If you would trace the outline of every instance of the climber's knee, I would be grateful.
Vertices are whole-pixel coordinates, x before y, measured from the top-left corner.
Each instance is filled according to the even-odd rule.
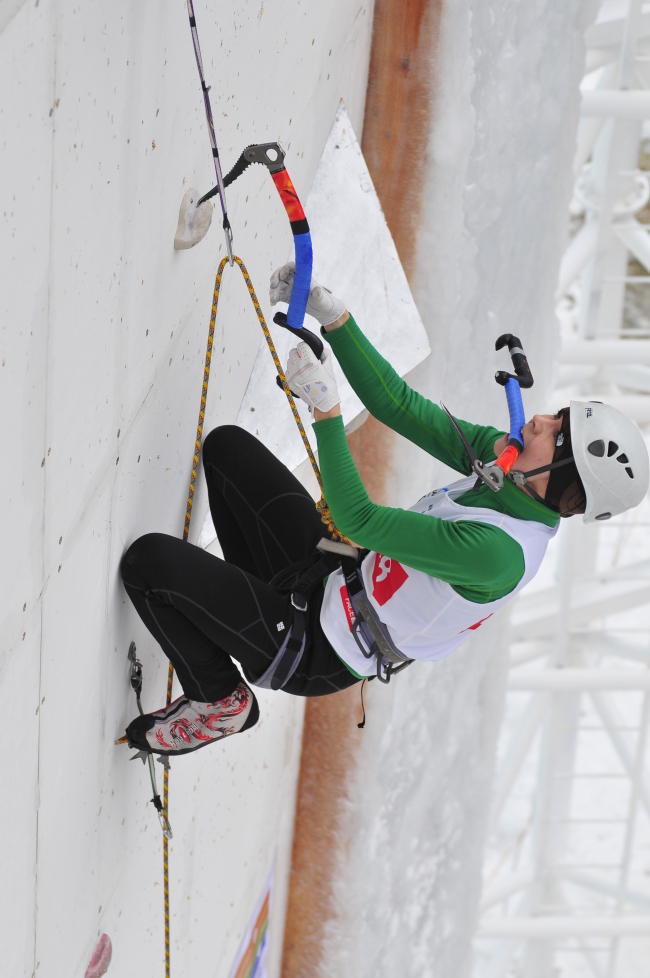
[[[252,435],[237,425],[224,425],[214,428],[204,440],[202,449],[203,467],[213,465],[223,472],[235,472],[237,468],[237,463],[242,454],[248,455],[253,447],[250,443],[258,443]]]
[[[160,552],[169,538],[165,534],[157,533],[150,533],[142,536],[134,541],[123,556],[120,569],[123,582],[127,585],[138,587],[143,585],[143,579],[147,570],[151,568],[153,562],[158,562],[161,556]]]

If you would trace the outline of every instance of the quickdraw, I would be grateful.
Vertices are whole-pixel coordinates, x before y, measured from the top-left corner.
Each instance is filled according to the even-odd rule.
[[[217,182],[215,192],[219,194],[223,218],[223,226],[229,263],[233,266],[233,235],[227,212],[224,183],[222,175],[209,94],[210,87],[206,84],[193,4],[192,0],[186,0],[195,56],[201,84],[207,123],[215,170]]]

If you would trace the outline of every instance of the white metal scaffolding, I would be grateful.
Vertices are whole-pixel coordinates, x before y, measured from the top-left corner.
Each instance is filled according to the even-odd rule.
[[[559,974],[572,978],[630,978],[650,973],[650,781],[646,748],[650,713],[650,505],[647,500],[635,511],[605,524],[586,526],[578,519],[565,521],[540,585],[518,598],[511,617],[511,662],[506,718],[494,786],[491,835],[486,848],[484,890],[476,946],[475,978],[547,978]],[[650,197],[650,174],[638,169],[644,122],[650,122],[650,3],[605,1],[596,23],[587,32],[587,71],[578,139],[572,219],[577,228],[561,265],[558,298],[563,337],[558,384],[550,407],[561,408],[572,398],[607,400],[641,424],[650,421],[650,328],[626,312],[626,289],[650,286],[650,234],[639,218]],[[629,270],[631,257],[643,266],[643,275]]]

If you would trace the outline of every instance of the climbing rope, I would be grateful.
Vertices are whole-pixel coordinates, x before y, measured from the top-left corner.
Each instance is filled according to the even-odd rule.
[[[246,266],[238,256],[233,256],[233,260],[240,268],[277,371],[284,392],[287,397],[321,492],[321,499],[315,504],[322,520],[327,526],[334,539],[349,542],[336,527],[324,497],[322,479],[319,468],[283,370],[275,346]],[[214,288],[201,398],[192,468],[183,533],[183,541],[188,539],[202,438],[211,362],[215,323],[223,270],[228,259],[224,258],[219,265]]]
[[[343,540],[346,544],[350,542],[336,527],[325,500],[321,474],[299,414],[294,398],[286,380],[276,349],[247,270],[241,259],[234,257],[235,261],[240,267],[272,357],[284,392],[287,398],[300,433],[321,493],[321,499],[316,503],[316,507],[320,514],[322,522],[326,524],[329,531],[335,540]]]
[[[240,268],[284,391],[287,397],[321,492],[320,500],[315,504],[323,522],[335,540],[349,541],[336,527],[324,497],[322,480],[319,468],[283,370],[275,346],[246,266],[238,256],[233,255],[233,260]],[[215,282],[204,368],[200,406],[182,540],[188,541],[205,417],[216,317],[223,272],[229,258],[224,256],[219,265]],[[163,834],[163,855],[165,946],[165,976],[170,978],[170,924],[169,901],[169,837]],[[165,768],[163,778],[163,820],[168,825],[169,807],[169,769]],[[168,672],[166,706],[171,705],[174,669],[170,662]]]
[[[202,439],[218,302],[223,271],[227,262],[239,265],[274,362],[281,385],[288,400],[321,492],[321,497],[316,506],[322,520],[335,540],[350,541],[337,530],[324,497],[321,474],[288,384],[251,280],[243,261],[232,253],[233,235],[227,212],[224,179],[222,175],[209,93],[210,87],[206,83],[194,9],[193,0],[186,0],[196,62],[200,80],[217,184],[199,203],[218,193],[222,211],[227,254],[219,264],[214,287],[199,414],[182,539],[188,541]],[[282,324],[297,333],[302,324],[309,289],[312,256],[309,228],[296,193],[283,165],[284,153],[277,144],[267,144],[246,150],[227,179],[231,181],[252,162],[264,162],[269,168],[290,220],[295,244],[297,265],[292,302]],[[169,847],[169,766],[164,766],[162,801],[165,955],[165,976],[170,978]],[[171,704],[174,670],[170,662],[168,672],[166,706]],[[150,772],[155,800],[161,804],[155,788],[155,775],[150,762]],[[265,154],[258,159],[258,152],[270,149],[275,150],[274,162]],[[298,314],[293,315],[293,306],[301,307]]]
[[[165,951],[165,978],[170,978],[170,915],[169,908],[170,904],[169,885],[169,840],[167,834],[163,834],[163,869],[164,891],[164,929]],[[169,814],[169,767],[165,767],[163,775],[163,818],[168,824]],[[168,672],[166,703],[167,707],[171,703],[172,687],[174,670],[170,662]],[[187,537],[184,531],[183,539],[186,541]]]

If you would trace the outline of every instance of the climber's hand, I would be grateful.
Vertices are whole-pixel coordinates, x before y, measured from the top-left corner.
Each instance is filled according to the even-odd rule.
[[[289,386],[293,393],[309,405],[311,414],[316,407],[320,412],[327,412],[340,403],[330,350],[325,348],[321,362],[306,343],[300,342],[297,347],[290,350],[285,375]]]
[[[332,325],[346,313],[345,303],[336,297],[327,289],[312,279],[310,285],[310,292],[306,312],[326,328]],[[275,305],[279,302],[289,303],[293,286],[295,270],[295,262],[291,261],[275,271],[272,275],[270,281],[270,299],[271,305]]]

